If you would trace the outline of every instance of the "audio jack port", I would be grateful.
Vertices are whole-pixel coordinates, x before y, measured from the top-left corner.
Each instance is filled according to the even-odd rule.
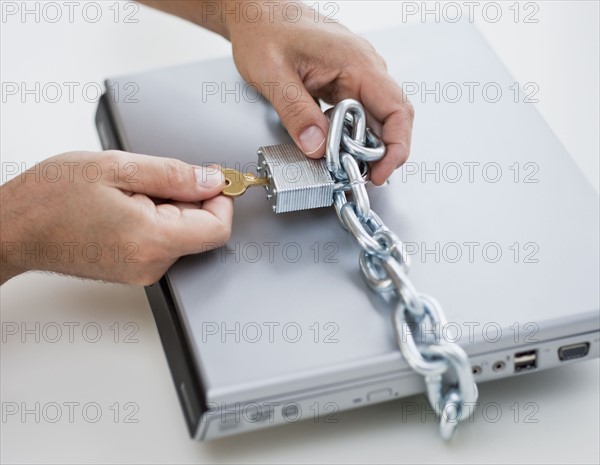
[[[498,372],[504,370],[504,369],[506,365],[504,361],[498,361],[493,364],[492,368],[494,372]]]

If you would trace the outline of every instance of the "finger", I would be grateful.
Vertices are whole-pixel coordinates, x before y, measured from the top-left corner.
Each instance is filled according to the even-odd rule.
[[[360,100],[360,96],[358,90],[354,91],[350,89],[340,89],[336,91],[336,99],[325,99],[325,102],[334,105],[338,103],[343,100],[348,99]],[[367,119],[367,125],[375,134],[379,136],[382,132],[382,123],[375,118],[368,108],[365,108],[365,111]]]
[[[223,195],[221,195],[208,200],[207,200],[202,203],[202,209],[209,212],[223,223],[231,226],[233,217],[233,207],[234,203],[232,198],[229,198]]]
[[[290,70],[282,70],[277,73],[276,79],[279,85],[270,91],[266,96],[271,102],[291,137],[307,156],[314,158],[321,158],[325,152],[325,142],[329,124],[320,107],[302,83],[297,72]]]
[[[219,194],[225,186],[225,180],[222,173],[217,165],[210,165],[202,167],[191,165],[176,159],[121,152],[109,152],[107,156],[111,159],[116,158],[117,162],[112,162],[111,174],[117,173],[117,176],[111,176],[110,182],[115,186],[125,191],[143,194],[153,197],[188,202],[200,201],[211,198]]]
[[[172,245],[173,254],[180,256],[204,252],[222,246],[230,238],[233,214],[233,201],[225,196],[218,196],[203,202],[202,208],[192,203],[184,203],[176,202],[157,206],[156,210],[165,239]]]
[[[380,136],[382,133],[383,128],[382,123],[375,118],[371,113],[370,111],[366,110],[367,120],[367,127],[369,127],[376,135]]]
[[[360,90],[360,98],[374,118],[383,123],[381,134],[382,139],[386,146],[386,154],[383,159],[373,164],[371,179],[375,185],[382,185],[392,173],[407,160],[410,152],[411,138],[414,116],[414,108],[399,85],[388,76],[379,74],[365,77]]]

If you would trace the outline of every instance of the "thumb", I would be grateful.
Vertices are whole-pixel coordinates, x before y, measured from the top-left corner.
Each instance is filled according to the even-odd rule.
[[[203,167],[191,165],[176,159],[158,157],[121,152],[122,160],[118,166],[122,167],[114,185],[122,190],[134,193],[144,194],[151,197],[186,202],[194,202],[212,198],[220,194],[225,186],[225,178],[217,165],[209,165]]]
[[[321,158],[325,152],[325,143],[329,124],[327,119],[316,102],[300,80],[298,74],[293,72],[285,72],[280,78],[280,85],[272,93],[269,99],[274,107],[291,137],[307,156],[314,158]]]

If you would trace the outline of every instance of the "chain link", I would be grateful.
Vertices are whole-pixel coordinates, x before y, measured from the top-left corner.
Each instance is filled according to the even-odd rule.
[[[359,259],[360,270],[369,287],[379,293],[394,293],[397,297],[392,319],[395,337],[403,356],[412,369],[424,377],[428,399],[439,420],[440,435],[446,440],[451,438],[459,422],[468,418],[467,406],[475,406],[478,394],[467,355],[461,347],[443,339],[441,329],[446,323],[442,308],[434,298],[418,292],[407,276],[410,264],[402,242],[371,209],[369,198],[365,185],[368,178],[368,162],[377,161],[385,155],[385,145],[366,125],[366,112],[357,100],[345,99],[327,112],[331,120],[326,149],[326,160],[328,168],[337,184],[334,194],[334,206],[341,224],[356,240],[361,248]]]

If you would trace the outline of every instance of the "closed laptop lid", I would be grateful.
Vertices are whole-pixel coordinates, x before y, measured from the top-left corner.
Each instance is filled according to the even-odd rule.
[[[413,262],[409,276],[418,290],[435,296],[441,303],[450,322],[461,331],[460,343],[471,353],[487,343],[489,351],[503,344],[524,344],[528,335],[538,340],[597,329],[599,300],[598,202],[596,193],[534,107],[532,89],[520,89],[472,25],[463,23],[404,26],[367,35],[388,64],[390,74],[404,86],[417,110],[410,161],[393,175],[388,186],[370,190],[371,207],[404,242]],[[368,288],[358,270],[359,245],[341,228],[333,208],[274,215],[262,189],[254,188],[235,201],[234,231],[227,246],[212,253],[182,258],[167,273],[169,284],[195,355],[209,400],[235,401],[240,391],[259,397],[275,391],[274,386],[294,386],[299,389],[406,368],[392,334],[391,305]],[[115,99],[110,100],[120,137],[128,151],[179,158],[193,164],[216,162],[233,168],[253,170],[258,146],[291,142],[272,108],[239,77],[232,60],[228,58],[119,77],[110,83],[135,83],[135,100]]]

